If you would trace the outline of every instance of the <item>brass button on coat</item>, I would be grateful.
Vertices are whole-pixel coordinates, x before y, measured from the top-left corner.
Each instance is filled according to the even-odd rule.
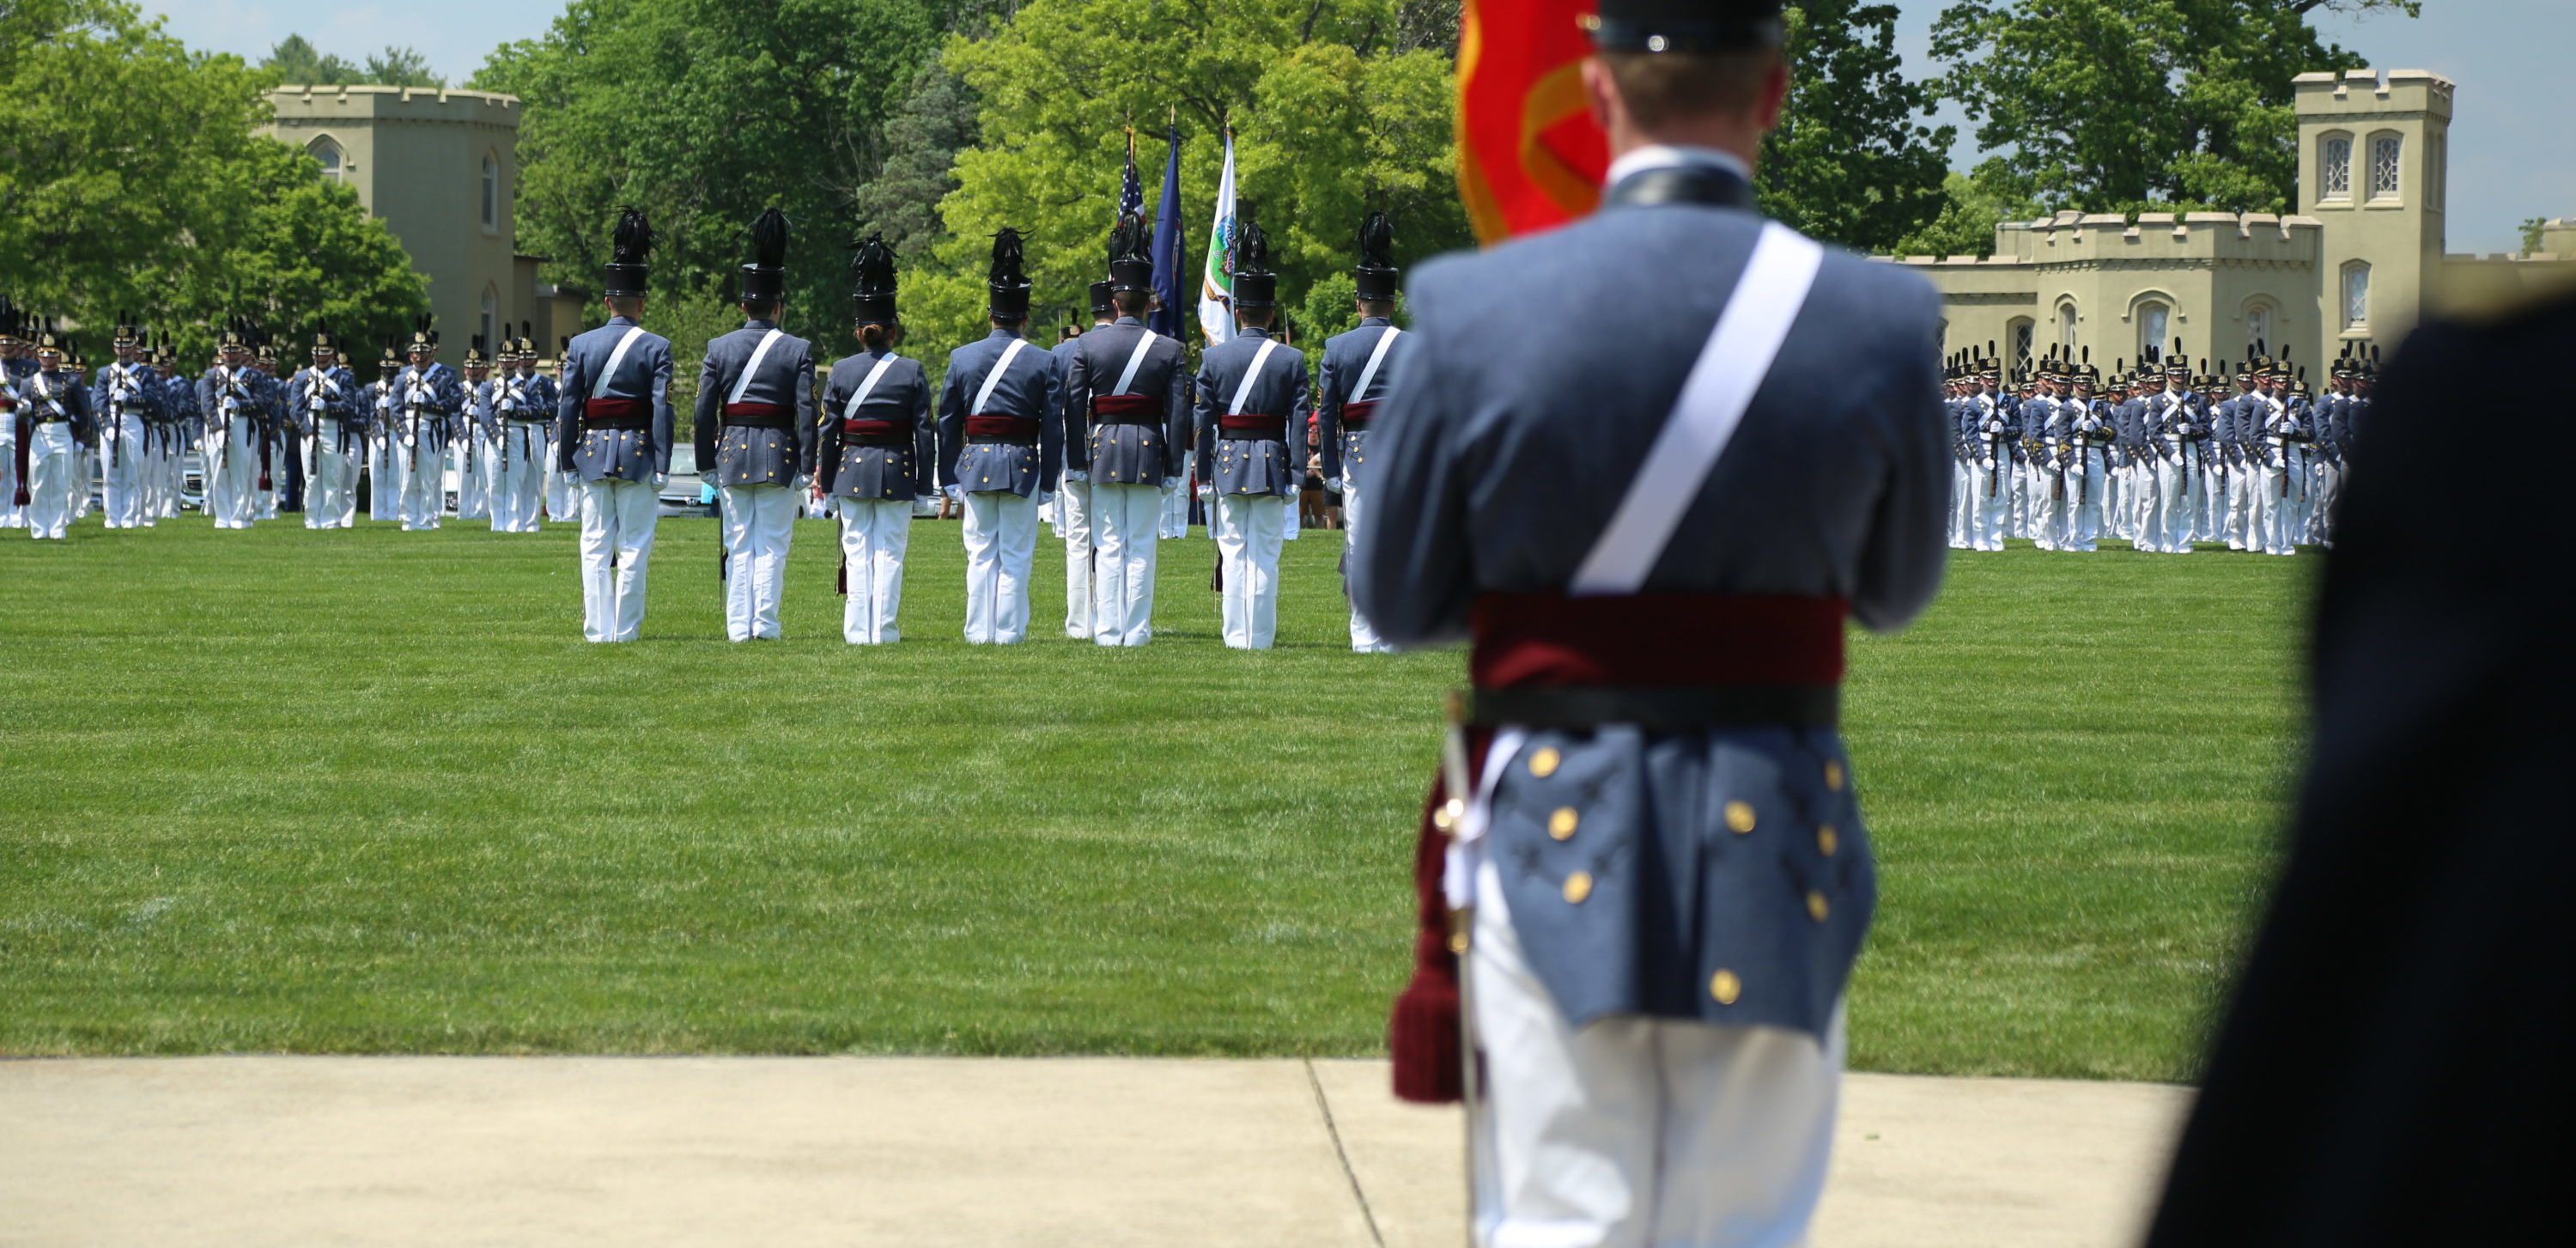
[[[1730,970],[1720,969],[1712,978],[1710,991],[1714,1000],[1723,1005],[1732,1005],[1740,998],[1742,984],[1738,976]]]
[[[1821,891],[1810,890],[1806,897],[1807,910],[1813,920],[1821,923],[1827,919],[1829,912],[1828,900]]]
[[[1838,850],[1838,835],[1836,829],[1829,824],[1818,829],[1817,840],[1819,850],[1826,856],[1833,856]]]
[[[1579,817],[1576,811],[1571,808],[1561,808],[1552,815],[1548,826],[1549,836],[1560,842],[1570,839],[1578,828]]]
[[[1729,801],[1724,808],[1724,815],[1728,828],[1738,834],[1748,834],[1754,830],[1756,823],[1755,811],[1749,803],[1742,801]]]
[[[1588,872],[1578,871],[1566,878],[1563,887],[1563,897],[1568,904],[1580,905],[1589,897],[1593,888],[1593,878]]]
[[[1561,762],[1561,756],[1558,750],[1553,747],[1543,747],[1533,754],[1529,763],[1529,771],[1532,776],[1541,779],[1546,779],[1555,773]]]
[[[1844,787],[1845,777],[1843,768],[1838,760],[1828,760],[1824,770],[1825,782],[1829,790],[1839,792]]]

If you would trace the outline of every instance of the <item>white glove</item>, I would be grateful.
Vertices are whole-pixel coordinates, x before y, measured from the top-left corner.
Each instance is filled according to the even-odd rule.
[[[801,474],[792,478],[789,487],[792,493],[803,493],[808,491],[810,484],[810,479],[806,476]]]
[[[662,472],[656,472],[651,476],[650,485],[654,490],[659,491],[667,485],[669,478],[669,474]]]
[[[568,487],[577,487],[582,483],[578,471],[560,471],[556,475],[562,484]]]
[[[1159,483],[1160,488],[1167,491],[1178,488],[1181,484],[1181,477],[1174,476],[1162,478]]]
[[[952,484],[944,487],[943,493],[953,502],[962,504],[964,499],[964,492],[961,486]]]
[[[1990,471],[1994,469],[1996,465],[1995,460],[1991,457],[1980,458],[1978,462],[1981,469]]]
[[[1202,485],[1197,492],[1199,498],[1203,504],[1212,506],[1216,497],[1216,492],[1212,486]]]
[[[1087,483],[1089,479],[1087,471],[1079,470],[1067,470],[1064,474],[1064,480],[1069,483]]]
[[[1345,482],[1338,478],[1325,478],[1324,487],[1328,493],[1337,495],[1345,492]]]
[[[1052,492],[1040,491],[1037,496],[1038,507],[1043,508],[1053,505],[1056,495]]]

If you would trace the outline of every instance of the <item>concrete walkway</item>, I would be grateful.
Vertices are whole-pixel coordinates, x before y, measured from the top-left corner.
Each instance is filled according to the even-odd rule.
[[[1459,1118],[1391,1100],[1383,1062],[900,1059],[249,1058],[0,1062],[0,1245],[715,1245],[1037,1246],[1451,1248],[1463,1242]],[[2083,1248],[2131,1243],[2189,1093],[2169,1086],[1856,1076],[1848,1081],[1834,1176],[1815,1237],[1818,1248]]]

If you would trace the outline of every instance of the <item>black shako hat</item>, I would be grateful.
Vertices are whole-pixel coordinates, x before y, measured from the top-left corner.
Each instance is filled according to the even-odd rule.
[[[1106,314],[1114,311],[1113,282],[1106,280],[1090,283],[1089,292],[1090,310],[1096,314]]]
[[[1585,15],[1578,20],[1599,50],[1611,52],[1652,53],[1715,53],[1780,45],[1785,39],[1784,0],[1600,0],[1597,15]]]
[[[1113,292],[1151,291],[1155,266],[1150,257],[1152,233],[1139,214],[1122,214],[1113,226],[1108,243],[1108,268]]]
[[[1247,200],[1239,205],[1237,229],[1233,241],[1233,303],[1239,308],[1266,308],[1275,306],[1277,276],[1268,268],[1269,252],[1266,233],[1253,218],[1253,204]]]
[[[612,260],[606,267],[605,295],[620,298],[639,298],[646,295],[650,269],[649,260],[656,238],[642,209],[630,207],[623,209],[612,239]]]
[[[855,247],[850,269],[855,283],[855,323],[893,325],[897,320],[897,295],[898,279],[894,254],[879,233],[872,233]]]
[[[1358,298],[1373,301],[1391,301],[1395,298],[1400,275],[1391,258],[1392,236],[1391,221],[1384,212],[1372,212],[1361,226],[1358,237],[1360,258],[1354,270]]]
[[[991,316],[999,320],[1020,321],[1027,319],[1032,286],[1023,269],[1024,245],[1022,232],[1006,226],[995,235],[988,274],[989,310]]]
[[[789,241],[790,223],[779,209],[772,205],[750,224],[751,258],[740,270],[740,302],[756,305],[774,304],[784,298],[784,260]]]

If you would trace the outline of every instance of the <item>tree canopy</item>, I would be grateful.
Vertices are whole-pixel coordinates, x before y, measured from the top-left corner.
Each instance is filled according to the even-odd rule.
[[[370,54],[362,64],[350,62],[336,54],[323,54],[299,34],[292,34],[274,46],[260,67],[272,73],[280,83],[302,85],[374,85],[404,87],[445,87],[445,79],[431,71],[423,54],[408,46],[390,45],[380,53]]]
[[[351,336],[389,335],[427,306],[426,285],[382,223],[367,216],[348,188],[324,181],[312,160],[256,132],[269,118],[264,92],[275,80],[236,57],[190,53],[124,0],[16,0],[0,11],[0,278],[17,304],[89,332],[128,311],[173,334],[188,359],[202,359],[214,325],[233,315],[251,316],[282,337],[322,318]]]

